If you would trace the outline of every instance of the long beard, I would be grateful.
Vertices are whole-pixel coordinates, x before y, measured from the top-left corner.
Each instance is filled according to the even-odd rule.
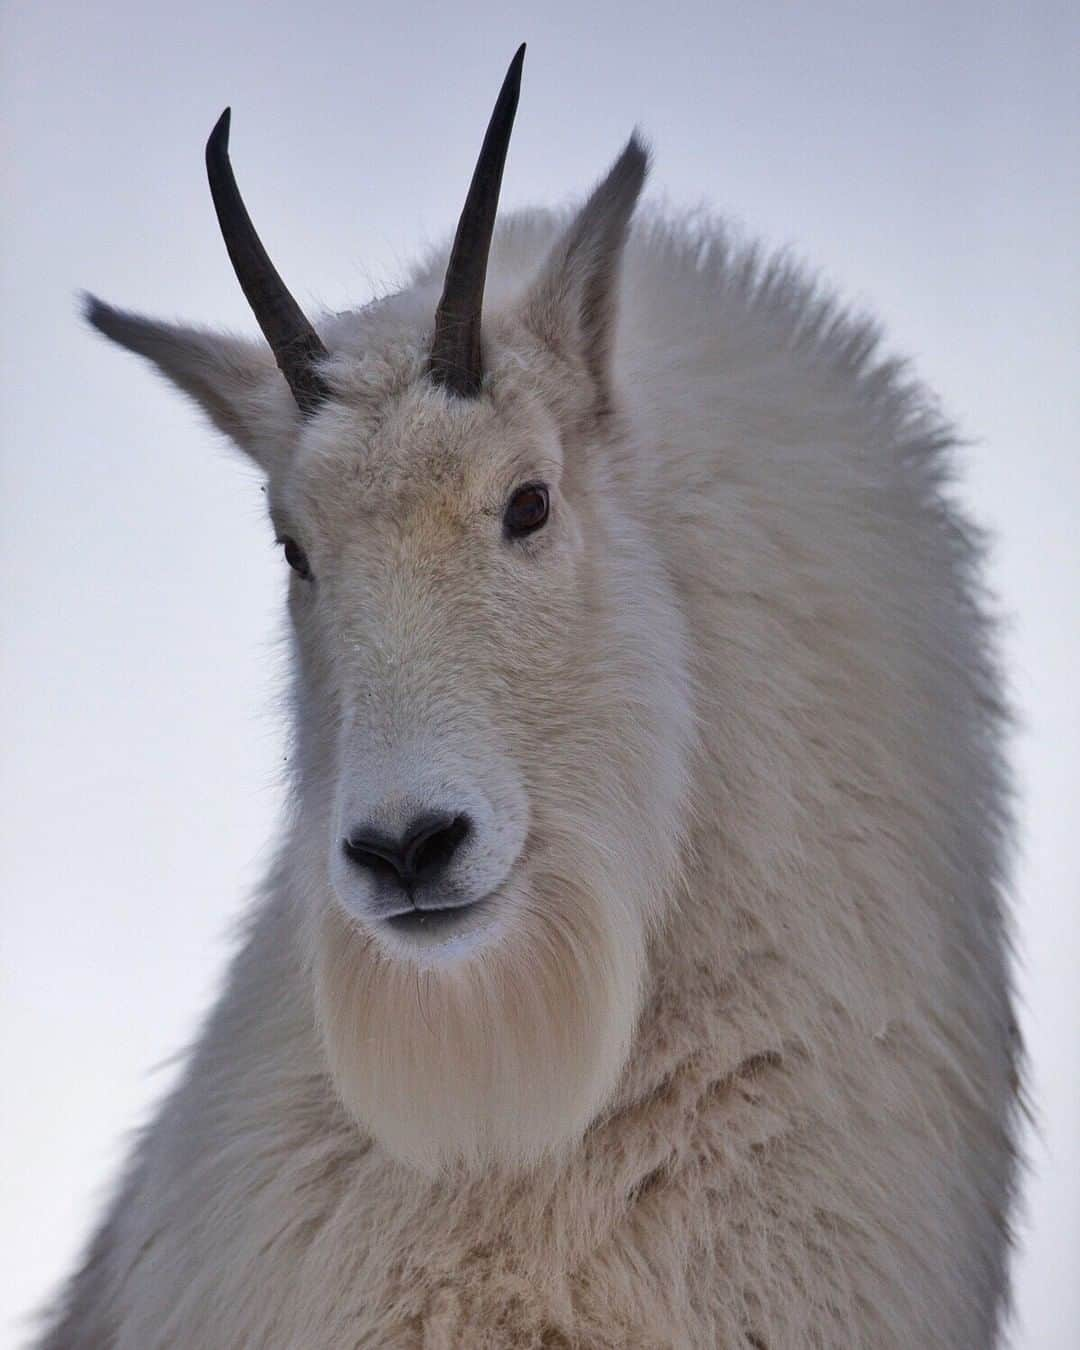
[[[612,895],[610,866],[604,895],[564,875],[533,866],[507,905],[501,932],[487,945],[456,964],[424,968],[388,954],[331,901],[321,912],[312,938],[317,1008],[329,1063],[343,1103],[392,1156],[429,1174],[463,1164],[470,1172],[494,1166],[523,1168],[573,1147],[612,1094],[627,1057],[640,1004],[645,944],[644,924],[632,888]]]

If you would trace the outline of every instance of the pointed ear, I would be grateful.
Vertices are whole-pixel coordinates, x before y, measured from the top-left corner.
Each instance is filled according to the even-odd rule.
[[[277,464],[294,437],[301,416],[275,363],[272,352],[264,344],[206,330],[162,322],[111,307],[90,294],[83,297],[85,317],[94,328],[119,345],[151,361],[168,378],[195,401],[217,427],[268,472]]]
[[[525,326],[561,356],[583,371],[592,388],[595,411],[601,415],[610,408],[610,372],[620,264],[629,224],[649,168],[648,151],[635,131],[618,159],[558,240],[525,299],[522,316]]]

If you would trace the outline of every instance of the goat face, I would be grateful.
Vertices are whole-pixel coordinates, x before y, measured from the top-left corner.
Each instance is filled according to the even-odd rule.
[[[645,526],[633,510],[632,470],[617,413],[590,422],[587,383],[567,419],[568,371],[510,318],[481,399],[463,402],[408,376],[409,343],[397,354],[401,393],[373,391],[340,359],[342,392],[313,423],[270,491],[275,525],[304,556],[290,583],[290,606],[299,643],[300,831],[329,878],[309,916],[321,1022],[345,1096],[393,1152],[428,1166],[455,1156],[535,1155],[578,1136],[607,1096],[624,1061],[637,1011],[648,931],[661,910],[678,854],[689,718],[684,639],[676,606]]]
[[[554,419],[507,377],[482,402],[464,403],[422,386],[409,389],[379,416],[337,405],[310,433],[271,491],[273,523],[295,562],[289,598],[301,656],[301,725],[315,732],[302,764],[302,802],[316,805],[310,825],[325,834],[327,870],[338,905],[389,954],[426,964],[456,961],[496,939],[515,903],[524,903],[530,870],[556,869],[566,857],[579,877],[633,858],[668,812],[649,798],[663,780],[661,708],[671,626],[650,613],[649,594],[661,584],[606,456],[565,447]]]

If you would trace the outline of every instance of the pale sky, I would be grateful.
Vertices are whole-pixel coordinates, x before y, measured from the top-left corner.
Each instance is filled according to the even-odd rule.
[[[202,145],[222,106],[233,105],[232,159],[260,232],[303,305],[347,308],[395,281],[420,248],[452,229],[495,90],[518,42],[529,41],[522,101],[504,185],[504,206],[560,202],[588,188],[638,123],[656,151],[651,193],[679,207],[706,203],[775,244],[789,244],[857,303],[873,310],[970,439],[959,493],[996,540],[990,579],[1006,619],[1005,654],[1020,723],[1014,747],[1022,831],[1015,892],[1022,1021],[1031,1056],[1029,1088],[1042,1133],[1027,1138],[1030,1161],[1016,1275],[1019,1350],[1074,1350],[1080,1342],[1080,922],[1080,812],[1077,808],[1080,550],[1080,283],[1080,12],[1075,3],[588,4],[482,5],[109,0],[8,0],[0,9],[5,174],[0,349],[0,707],[0,1032],[5,1090],[0,1127],[0,1346],[19,1344],[18,1324],[72,1266],[136,1127],[162,1092],[219,983],[233,928],[266,860],[280,799],[283,564],[273,546],[256,478],[159,379],[79,325],[74,294],[84,286],[123,306],[255,331],[224,253],[205,184]]]

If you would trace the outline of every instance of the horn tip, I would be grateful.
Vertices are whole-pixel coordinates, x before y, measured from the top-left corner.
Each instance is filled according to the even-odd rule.
[[[207,154],[227,152],[229,140],[231,117],[231,107],[227,106],[220,115],[211,132],[207,144]]]

